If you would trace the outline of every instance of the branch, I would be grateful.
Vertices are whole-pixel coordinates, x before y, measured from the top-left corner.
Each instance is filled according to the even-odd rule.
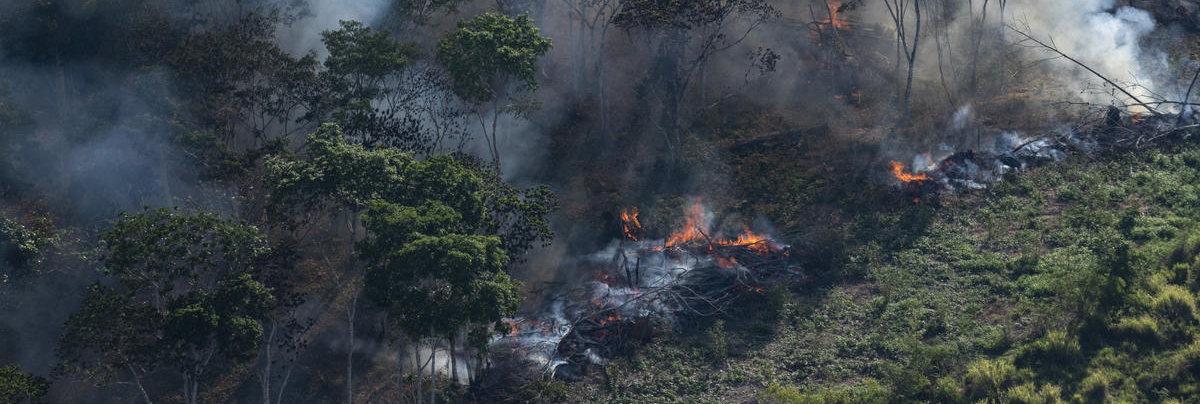
[[[1150,112],[1156,116],[1161,116],[1162,114],[1142,101],[1137,97],[1130,93],[1121,86],[1106,77],[1083,63],[1062,52],[1056,48],[1041,41],[1009,24],[1005,24],[1008,28],[1031,41],[1037,44],[1041,47],[1055,53],[1085,69],[1114,87],[1136,102],[1133,105],[1145,106]]]

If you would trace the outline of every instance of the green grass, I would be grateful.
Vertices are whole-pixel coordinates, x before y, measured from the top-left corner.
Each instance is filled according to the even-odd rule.
[[[566,399],[572,402],[749,402],[772,403],[906,402],[1018,403],[1097,402],[1200,402],[1200,318],[1195,297],[1200,285],[1200,148],[1185,146],[1173,149],[1061,162],[1015,176],[987,191],[872,210],[867,206],[846,206],[844,212],[854,212],[840,241],[844,255],[819,281],[743,300],[736,316],[706,320],[679,333],[664,333],[614,359],[605,373],[571,384]],[[748,195],[763,194],[764,214],[794,214],[797,208],[783,205],[786,200],[820,200],[819,193],[805,194],[807,184],[820,185],[822,179],[810,178],[778,185],[783,196],[772,196],[771,184],[753,183]],[[874,188],[844,202],[869,204],[888,199],[887,190]],[[603,395],[590,394],[599,383],[607,386]]]

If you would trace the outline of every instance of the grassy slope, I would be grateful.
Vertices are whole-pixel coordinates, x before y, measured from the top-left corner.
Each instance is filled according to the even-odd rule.
[[[736,313],[687,326],[683,333],[666,333],[633,348],[585,381],[568,385],[568,402],[950,402],[1161,401],[1173,397],[1195,402],[1200,385],[1192,372],[1200,367],[1200,344],[1191,337],[1198,327],[1195,298],[1197,271],[1194,264],[1200,214],[1200,149],[1187,145],[1178,149],[1062,162],[1009,178],[1004,184],[978,194],[915,203],[896,196],[882,211],[846,205],[839,250],[845,255],[820,269],[828,274],[793,290],[776,289],[742,304]],[[812,192],[811,199],[877,206],[889,199],[885,190],[865,193]],[[781,215],[791,215],[789,197],[759,203]]]

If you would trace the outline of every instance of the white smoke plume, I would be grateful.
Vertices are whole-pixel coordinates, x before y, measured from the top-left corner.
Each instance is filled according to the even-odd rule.
[[[1031,35],[1056,47],[1064,53],[1120,84],[1136,86],[1130,92],[1141,98],[1149,98],[1151,91],[1160,92],[1168,90],[1159,86],[1169,85],[1162,79],[1167,70],[1165,52],[1143,46],[1144,39],[1156,29],[1156,22],[1148,11],[1128,6],[1118,6],[1116,0],[1079,0],[1057,1],[1018,0],[1009,7],[1011,22],[1020,29],[1028,28]],[[1112,98],[1109,92],[1101,91],[1081,91],[1101,85],[1101,80],[1068,60],[1058,59],[1053,65],[1057,72],[1067,75],[1085,102],[1108,103]]]

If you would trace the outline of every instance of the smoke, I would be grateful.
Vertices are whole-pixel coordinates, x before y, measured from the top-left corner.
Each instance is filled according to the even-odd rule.
[[[1118,83],[1139,86],[1130,92],[1142,98],[1152,96],[1151,92],[1166,92],[1164,78],[1169,76],[1165,53],[1161,50],[1144,47],[1146,37],[1157,29],[1155,20],[1147,11],[1129,6],[1117,7],[1116,0],[1091,0],[1047,1],[1021,0],[1010,6],[1018,29],[1028,29],[1031,35],[1055,46],[1061,51]],[[1077,91],[1096,88],[1101,80],[1070,61],[1059,59],[1053,65],[1056,73],[1070,77],[1069,86]],[[1104,104],[1111,102],[1113,97],[1109,91],[1084,91],[1079,94],[1083,101]]]
[[[296,21],[282,24],[277,29],[277,40],[283,49],[297,56],[313,51],[322,59],[328,54],[321,41],[321,35],[323,31],[340,29],[339,21],[348,20],[358,21],[371,26],[376,26],[386,13],[391,2],[387,0],[307,0],[307,6]]]

